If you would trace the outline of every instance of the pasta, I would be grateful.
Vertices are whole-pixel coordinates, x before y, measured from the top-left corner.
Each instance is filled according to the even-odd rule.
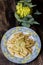
[[[13,34],[13,38],[9,39],[7,42],[7,48],[10,54],[14,56],[14,55],[18,56],[22,58],[28,55],[28,54],[32,54],[32,46],[34,46],[35,42],[34,43],[33,39],[28,38],[32,35],[28,34],[23,34],[22,32],[18,32],[20,33]]]

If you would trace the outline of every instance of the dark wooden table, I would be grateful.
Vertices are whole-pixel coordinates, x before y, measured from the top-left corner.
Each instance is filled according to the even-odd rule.
[[[1,50],[1,40],[5,32],[9,29],[17,25],[15,22],[16,20],[15,21],[14,16],[12,15],[10,15],[14,17],[10,17],[13,18],[11,20],[7,19],[6,21],[6,16],[4,11],[3,11],[1,12],[0,13],[0,65],[18,65],[20,64],[16,64],[9,61],[5,58]],[[38,57],[33,61],[29,63],[23,65],[43,65],[43,24],[38,25],[40,26],[34,26],[36,25],[31,26],[32,29],[36,31],[39,36],[41,40],[41,44],[42,46],[41,51]],[[43,14],[39,19],[39,23],[41,21],[43,21],[43,16],[42,18]],[[12,23],[12,21],[13,21],[13,22]]]

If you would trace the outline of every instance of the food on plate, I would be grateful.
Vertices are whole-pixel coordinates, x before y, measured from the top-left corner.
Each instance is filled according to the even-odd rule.
[[[28,54],[32,54],[32,47],[34,46],[35,42],[34,40],[29,38],[31,35],[29,34],[25,34],[21,32],[17,32],[19,33],[13,34],[13,37],[10,39],[8,39],[7,44],[7,49],[11,55],[21,57],[22,58],[28,55]]]

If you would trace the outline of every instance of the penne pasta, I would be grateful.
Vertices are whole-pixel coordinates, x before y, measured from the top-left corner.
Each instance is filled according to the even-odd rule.
[[[17,56],[22,58],[28,55],[28,54],[32,54],[32,45],[33,47],[35,43],[32,38],[31,40],[30,38],[28,37],[32,35],[30,34],[24,34],[21,32],[19,33],[13,34],[13,37],[12,38],[8,40],[7,44],[7,48],[10,54],[14,56]]]

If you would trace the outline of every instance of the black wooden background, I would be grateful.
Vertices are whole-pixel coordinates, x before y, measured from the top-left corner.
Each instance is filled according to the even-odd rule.
[[[0,42],[1,42],[1,40],[4,34],[9,29],[18,25],[16,18],[14,17],[14,12],[15,12],[15,6],[18,0],[0,0]],[[33,4],[37,4],[37,6],[35,8],[33,8],[33,13],[37,8],[40,12],[42,12],[42,14],[38,16],[35,16],[33,15],[33,16],[37,22],[38,21],[40,23],[40,25],[33,25],[31,26],[32,29],[35,30],[38,34],[40,36],[42,47],[41,51],[38,57],[34,61],[31,62],[32,63],[24,64],[24,65],[43,65],[43,0],[32,0]],[[19,64],[16,64],[9,61],[4,56],[1,50],[1,45],[0,45],[0,65],[19,65]],[[0,43],[1,44],[1,43]]]

